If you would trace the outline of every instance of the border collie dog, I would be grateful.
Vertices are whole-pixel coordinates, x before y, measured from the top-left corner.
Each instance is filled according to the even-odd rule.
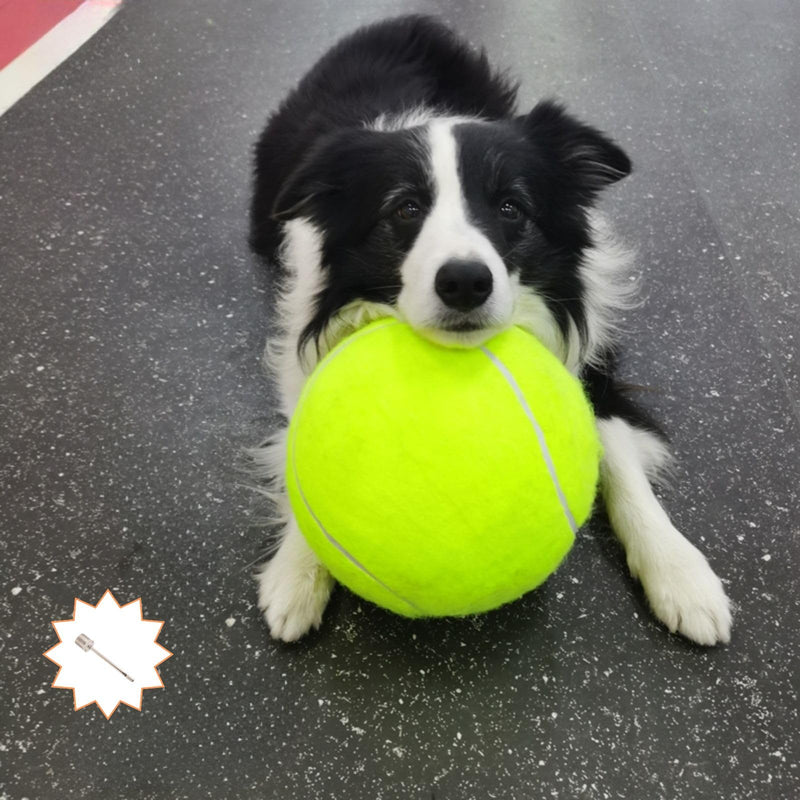
[[[392,19],[356,31],[323,56],[271,117],[256,146],[255,192],[251,210],[251,244],[280,280],[279,331],[267,346],[266,360],[280,391],[282,416],[289,420],[306,378],[320,358],[343,337],[375,318],[391,315],[407,322],[425,337],[448,346],[476,346],[513,324],[537,336],[588,388],[604,450],[600,488],[613,529],[625,549],[631,574],[641,582],[654,614],[670,629],[706,646],[730,640],[730,606],[721,583],[700,551],[675,528],[651,488],[670,458],[660,431],[625,395],[614,380],[615,318],[630,299],[629,255],[617,245],[593,208],[601,190],[628,175],[632,166],[624,151],[604,134],[574,118],[554,101],[539,102],[528,114],[515,111],[516,86],[489,66],[485,53],[475,51],[435,19],[415,16]],[[279,514],[280,532],[273,557],[258,572],[258,601],[273,637],[292,642],[319,625],[335,581],[307,545],[289,509],[283,477],[285,426],[253,454]]]

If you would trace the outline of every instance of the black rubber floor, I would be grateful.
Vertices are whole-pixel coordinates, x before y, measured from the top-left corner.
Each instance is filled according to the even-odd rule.
[[[800,797],[798,690],[800,530],[800,314],[799,5],[791,0],[681,2],[466,2],[141,0],[125,7],[109,25],[0,120],[0,483],[0,572],[2,579],[0,798],[318,798],[460,800],[475,798],[781,799]],[[411,10],[437,12],[522,77],[524,103],[552,94],[618,138],[634,158],[637,172],[609,195],[604,207],[639,250],[647,301],[627,318],[626,379],[651,387],[647,401],[672,434],[679,470],[664,499],[678,526],[710,556],[736,605],[731,645],[707,651],[669,635],[653,620],[606,525],[600,520],[585,529],[567,563],[541,590],[498,612],[467,621],[405,622],[338,590],[321,631],[295,647],[273,644],[256,610],[248,566],[265,538],[255,523],[263,510],[234,469],[238,449],[257,441],[274,417],[274,397],[258,366],[270,320],[269,289],[245,245],[251,145],[270,108],[330,42],[365,21]],[[74,596],[95,603],[107,587],[123,602],[142,597],[146,617],[166,620],[160,641],[176,654],[161,667],[166,689],[146,692],[141,713],[123,706],[107,723],[95,706],[75,713],[70,692],[48,688],[56,668],[40,654],[57,641],[48,621],[70,615]]]

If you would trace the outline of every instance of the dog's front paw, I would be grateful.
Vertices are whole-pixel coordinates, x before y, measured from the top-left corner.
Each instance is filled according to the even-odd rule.
[[[729,642],[732,622],[730,604],[720,580],[714,572],[701,552],[679,534],[658,556],[635,570],[643,586],[653,612],[673,633],[677,632],[697,643],[708,646]]]
[[[258,604],[269,627],[272,637],[287,642],[296,641],[314,628],[318,628],[335,582],[327,569],[319,563],[309,564],[292,563],[289,559],[281,558],[280,550],[273,559],[262,567],[256,577],[258,584]]]

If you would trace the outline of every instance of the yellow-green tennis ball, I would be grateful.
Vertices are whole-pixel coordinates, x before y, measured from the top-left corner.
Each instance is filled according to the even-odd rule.
[[[516,327],[473,349],[444,348],[428,341],[394,318],[375,321],[341,342],[319,364],[307,382],[289,428],[286,478],[292,509],[309,544],[336,579],[362,597],[404,616],[459,616],[493,609],[535,588],[555,570],[573,544],[576,530],[590,514],[596,491],[600,451],[593,415],[580,384],[538,340]]]

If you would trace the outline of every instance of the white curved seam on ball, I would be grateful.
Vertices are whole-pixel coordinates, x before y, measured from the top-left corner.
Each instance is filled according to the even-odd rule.
[[[485,346],[480,346],[480,351],[484,353],[498,370],[512,389],[535,432],[540,448],[541,454],[549,473],[564,514],[573,534],[577,534],[578,527],[570,509],[562,488],[558,479],[557,471],[544,434],[521,389],[508,368],[500,358]]]
[[[299,477],[295,457],[294,440],[298,434],[295,429],[292,442],[290,443],[291,463],[296,485],[304,506],[326,538],[345,558],[384,589],[398,599],[417,611],[423,613],[420,608],[388,586],[363,565],[332,536],[315,513],[305,495]],[[361,337],[357,334],[352,337],[332,356],[331,360],[335,358],[349,346],[356,339]],[[388,320],[385,324],[377,326],[370,331],[362,332],[362,336],[397,322],[397,320]]]

